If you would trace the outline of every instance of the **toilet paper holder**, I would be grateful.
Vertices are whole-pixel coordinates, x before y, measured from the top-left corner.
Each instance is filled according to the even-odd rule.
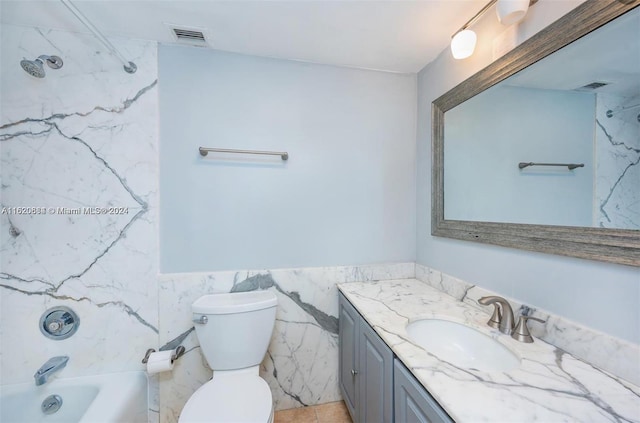
[[[186,350],[184,346],[180,345],[174,350],[174,354],[172,354],[171,359],[172,363],[183,355],[185,354]],[[152,348],[151,348],[146,351],[144,358],[143,357],[142,361],[143,364],[147,364],[149,358],[151,354],[151,353],[156,352],[156,350]]]

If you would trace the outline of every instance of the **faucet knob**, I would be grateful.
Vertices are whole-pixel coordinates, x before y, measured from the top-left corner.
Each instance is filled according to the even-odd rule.
[[[518,341],[526,343],[530,343],[534,342],[533,338],[530,333],[529,329],[527,325],[527,320],[533,320],[537,321],[541,323],[545,323],[546,321],[535,317],[522,315],[519,319],[515,328],[511,334],[512,338]]]
[[[48,331],[53,334],[57,334],[61,331],[63,327],[63,323],[59,320],[55,320],[55,321],[50,322],[47,327]]]

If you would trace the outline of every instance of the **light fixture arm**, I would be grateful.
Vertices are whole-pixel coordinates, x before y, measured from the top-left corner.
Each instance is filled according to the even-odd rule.
[[[457,31],[452,35],[452,38],[458,33],[466,29],[474,23],[487,12],[488,9],[494,5],[497,1],[498,0],[490,0],[485,6],[470,19]]]
[[[485,14],[498,0],[490,0],[487,4],[468,21],[457,31],[452,35],[452,38],[458,33],[466,29],[473,24]],[[529,7],[536,3],[539,0],[530,0]]]

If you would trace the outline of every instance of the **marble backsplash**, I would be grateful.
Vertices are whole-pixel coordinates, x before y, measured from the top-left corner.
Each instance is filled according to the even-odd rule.
[[[160,377],[160,416],[163,423],[176,422],[183,406],[194,391],[211,378],[212,373],[200,351],[191,320],[191,304],[201,295],[217,292],[231,292],[264,289],[274,290],[278,298],[276,322],[269,348],[261,367],[261,375],[271,387],[275,410],[318,404],[341,400],[338,385],[338,300],[336,283],[411,278],[415,275],[415,263],[401,264],[271,270],[259,271],[165,274],[159,278],[160,340],[164,347],[185,346],[187,353],[177,361],[172,372],[162,373]]]
[[[612,374],[640,386],[640,345],[623,340],[579,324],[563,317],[507,297],[504,298],[510,301],[516,320],[518,315],[525,314],[545,320],[544,324],[533,321],[528,324],[531,334],[570,353],[576,357],[607,371]],[[416,279],[421,281],[453,297],[487,313],[488,318],[494,307],[481,306],[476,302],[479,298],[488,295],[501,295],[496,293],[422,265],[416,263]]]
[[[71,358],[60,376],[68,377],[144,369],[140,362],[146,348],[158,345],[157,275],[158,271],[158,148],[157,48],[155,43],[115,39],[111,40],[139,69],[133,76],[124,72],[119,61],[105,51],[92,35],[2,24],[1,30],[1,101],[0,130],[1,192],[0,237],[1,365],[2,384],[32,382],[35,371],[51,356],[67,355]],[[79,331],[66,340],[49,340],[39,332],[39,318],[46,309],[61,305],[71,307],[80,317]],[[64,62],[62,69],[52,70],[45,66],[46,78],[37,79],[24,72],[20,66],[22,58],[33,59],[43,54],[60,56]],[[115,207],[118,211],[90,213],[84,208]],[[157,405],[152,403],[150,416],[157,421]]]

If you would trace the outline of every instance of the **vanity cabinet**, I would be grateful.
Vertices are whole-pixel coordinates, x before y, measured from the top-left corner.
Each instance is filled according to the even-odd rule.
[[[358,422],[356,415],[356,406],[359,402],[358,384],[356,379],[358,364],[358,328],[361,318],[357,312],[344,298],[340,293],[339,304],[339,382],[341,394],[354,422]]]
[[[393,354],[391,350],[380,338],[349,302],[340,293],[339,308],[339,376],[340,388],[346,405],[355,423],[393,422]]]
[[[395,422],[412,423],[453,423],[453,421],[417,380],[413,376],[399,360],[395,358],[394,363],[394,396]]]
[[[392,351],[344,296],[341,292],[339,298],[339,384],[342,395],[354,423],[453,423],[453,421],[426,390],[394,355]]]

